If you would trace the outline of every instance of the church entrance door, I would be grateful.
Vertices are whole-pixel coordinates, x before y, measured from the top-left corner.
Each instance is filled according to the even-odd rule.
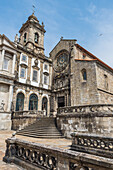
[[[47,114],[48,106],[47,108],[48,104],[48,101],[46,97],[43,97],[42,102],[42,109],[44,113],[44,116],[47,116],[48,112]]]
[[[64,107],[65,105],[65,97],[63,96],[59,97],[58,98],[58,107]]]

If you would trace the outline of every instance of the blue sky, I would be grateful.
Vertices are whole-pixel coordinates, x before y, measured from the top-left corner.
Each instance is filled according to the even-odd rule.
[[[67,39],[76,39],[79,44],[91,52],[99,58],[105,62],[113,68],[113,11],[113,0],[0,0],[0,34],[4,34],[13,41],[14,37],[21,27],[23,23],[27,20],[28,16],[32,14],[32,5],[35,5],[36,9],[35,10],[35,14],[40,22],[44,21],[46,31],[45,36],[45,54],[49,57],[49,53],[52,49],[59,41],[61,36]]]

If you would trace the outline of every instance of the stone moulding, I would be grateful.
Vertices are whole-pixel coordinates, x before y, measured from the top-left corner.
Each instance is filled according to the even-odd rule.
[[[87,153],[93,154],[106,157],[111,158],[113,158],[113,138],[111,137],[107,137],[99,135],[84,134],[78,133],[77,134],[76,132],[71,134],[72,138],[72,143],[71,150],[80,151]]]
[[[6,140],[6,152],[4,157],[3,160],[8,163],[13,163],[17,164],[22,167],[28,169],[26,170],[33,169],[31,170],[37,169],[37,170],[41,169],[52,170],[75,170],[76,167],[78,169],[76,170],[80,170],[82,167],[84,170],[88,169],[99,170],[108,170],[113,169],[113,160],[103,157],[95,156],[90,154],[77,152],[70,150],[69,150],[58,148],[53,147],[37,143],[34,143],[21,140],[14,138],[10,138]]]
[[[91,113],[93,114],[100,113],[100,114],[104,113],[108,114],[113,113],[113,105],[111,104],[96,104],[94,105],[90,105],[76,106],[70,106],[59,108],[58,108],[57,112],[59,116],[65,115],[67,116],[71,114],[81,114],[79,115]]]

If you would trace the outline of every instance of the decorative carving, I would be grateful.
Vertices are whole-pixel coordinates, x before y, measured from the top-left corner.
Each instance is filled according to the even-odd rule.
[[[34,59],[36,60],[34,62],[36,67],[38,64],[38,59]]]
[[[0,110],[3,111],[4,111],[4,108],[5,104],[3,99],[0,106]]]
[[[64,107],[62,110],[62,108],[58,108],[58,114],[73,113],[85,113],[86,114],[91,112],[92,113],[96,113],[101,112],[99,113],[103,112],[102,113],[106,111],[109,111],[107,112],[112,113],[113,109],[113,105],[109,105],[105,104],[106,105],[99,104],[101,105],[91,105],[77,106]]]

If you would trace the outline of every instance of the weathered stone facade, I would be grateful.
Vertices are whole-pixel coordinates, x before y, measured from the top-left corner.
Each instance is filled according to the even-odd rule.
[[[15,64],[16,56],[16,48],[12,42],[4,35],[0,35],[0,121],[0,129],[4,130],[6,129],[10,129],[11,127],[11,108],[13,95],[14,79],[15,78],[14,73]]]
[[[57,115],[57,108],[61,107],[74,106],[84,105],[101,104],[113,104],[113,69],[104,63],[95,56],[86,50],[78,44],[77,45],[77,40],[71,39],[69,40],[61,38],[57,45],[53,49],[50,53],[50,57],[46,57],[44,53],[44,33],[45,35],[44,23],[40,24],[34,13],[33,13],[23,25],[19,31],[20,36],[16,35],[14,43],[7,39],[4,35],[2,37],[0,34],[0,53],[1,61],[0,66],[1,70],[0,95],[0,102],[4,104],[5,113],[12,111],[12,113],[20,111],[27,111],[31,110],[38,111],[43,111],[44,116]],[[9,62],[8,73],[3,68],[5,62],[4,57],[5,55],[10,59]],[[4,103],[2,102],[2,98],[4,98]]]
[[[60,108],[58,111],[57,118],[57,125],[58,127],[61,131],[64,137],[65,136],[67,138],[71,138],[71,134],[72,132],[76,132],[86,134],[106,136],[113,137],[113,114],[112,116],[113,110],[113,105],[104,105],[98,104],[100,105],[92,105],[76,106]]]

